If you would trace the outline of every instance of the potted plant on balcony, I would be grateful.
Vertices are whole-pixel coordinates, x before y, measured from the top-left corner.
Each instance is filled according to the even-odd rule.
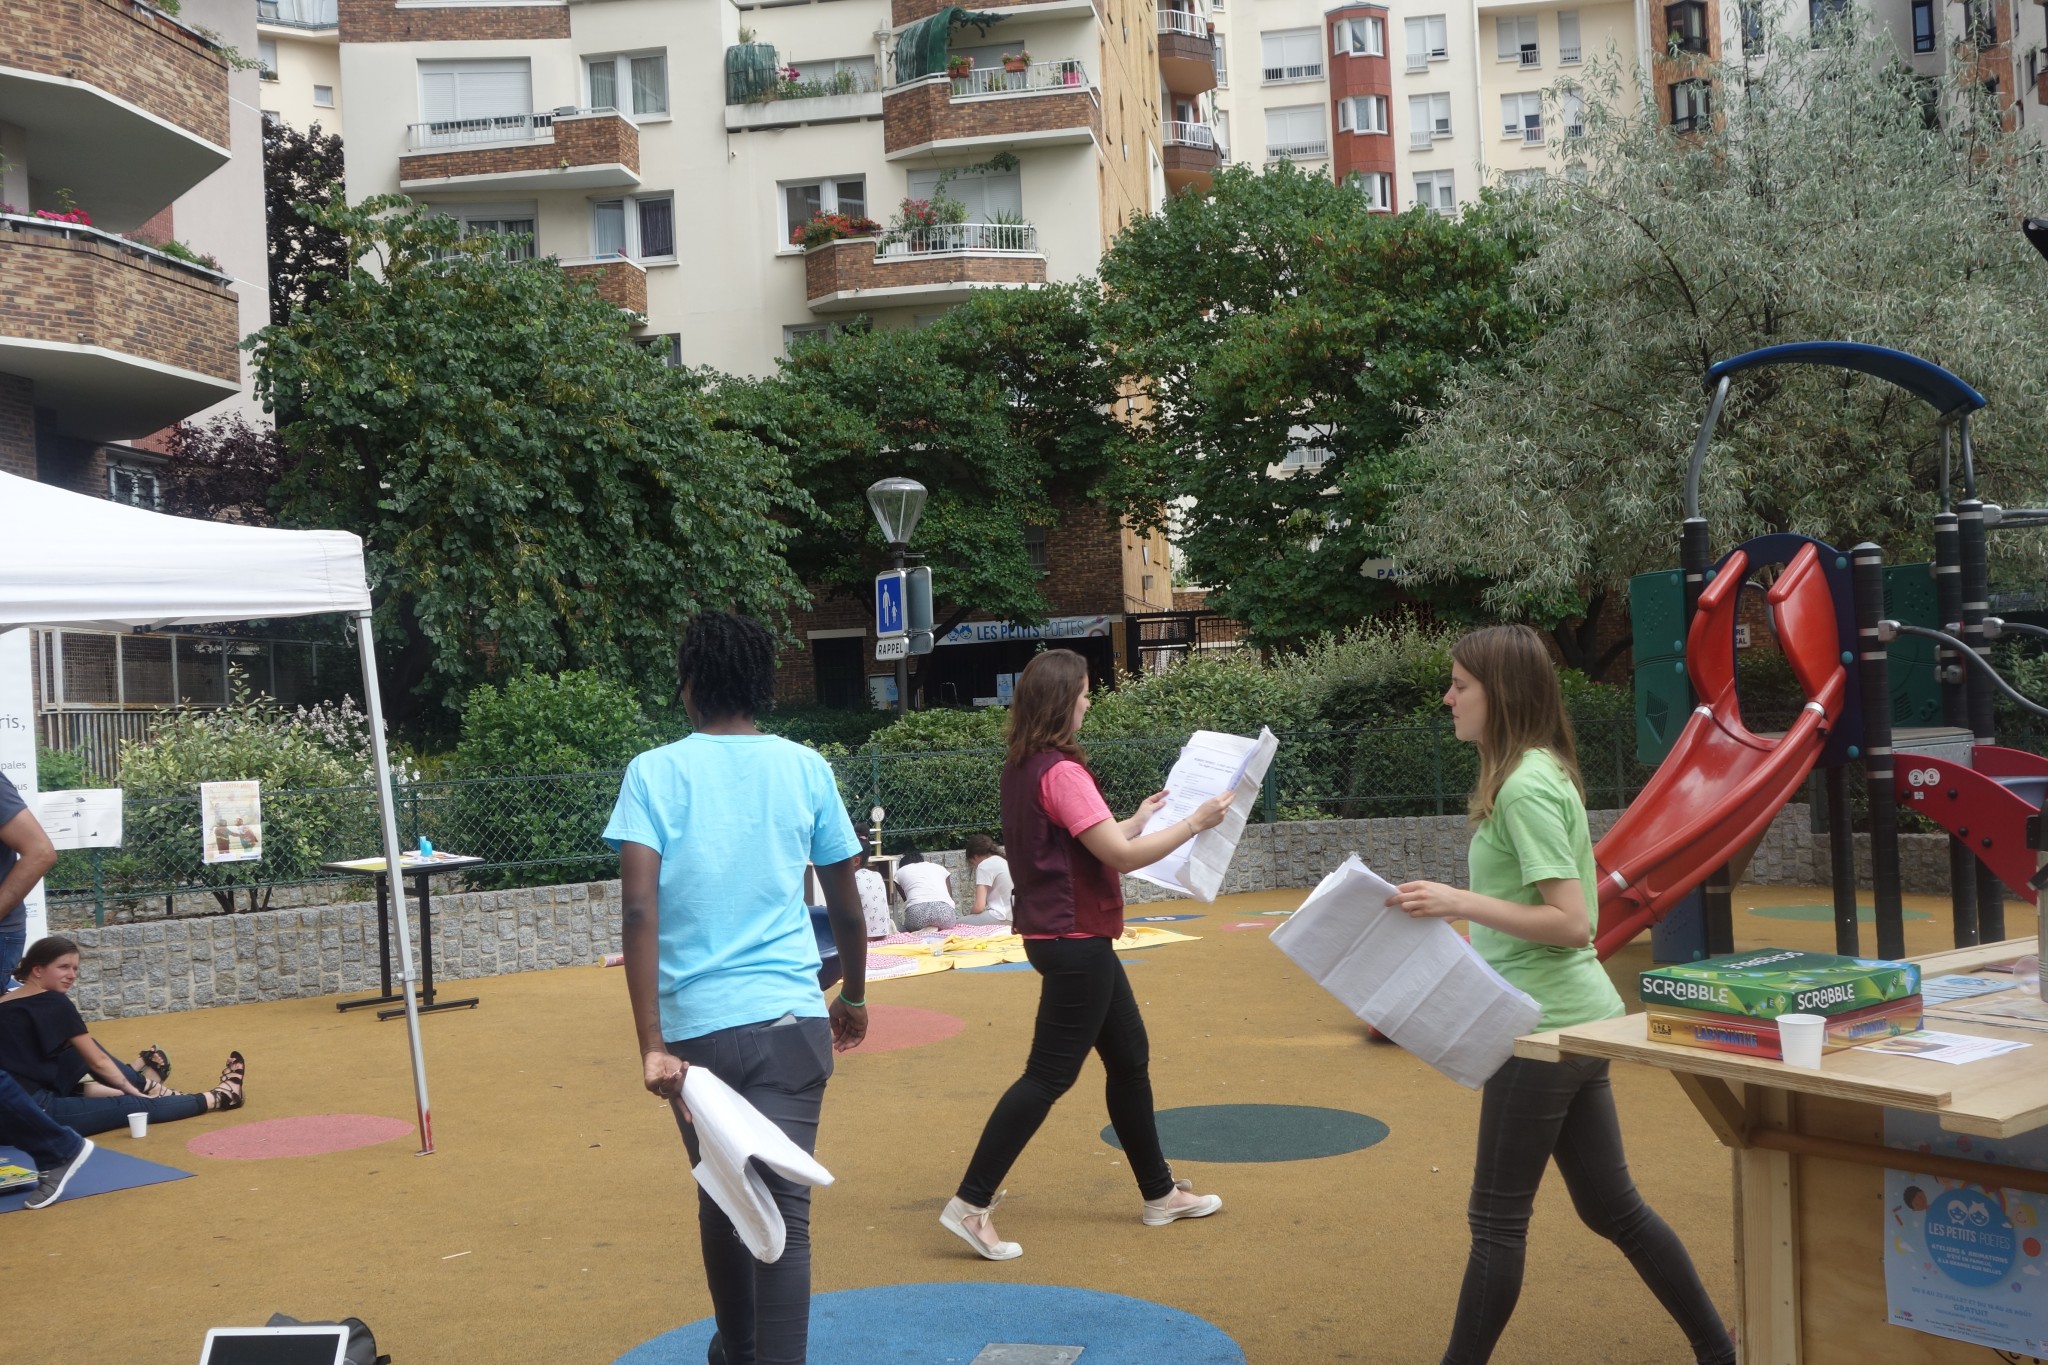
[[[1022,73],[1027,71],[1032,60],[1031,54],[1026,50],[1013,53],[1005,53],[1002,59],[1005,73]]]
[[[808,222],[792,231],[790,244],[804,247],[808,250],[842,239],[872,237],[882,233],[881,225],[874,220],[861,215],[847,215],[835,213],[822,213],[813,216]]]
[[[946,69],[948,76],[954,79],[963,79],[969,76],[973,70],[974,60],[971,56],[957,55],[948,57]]]

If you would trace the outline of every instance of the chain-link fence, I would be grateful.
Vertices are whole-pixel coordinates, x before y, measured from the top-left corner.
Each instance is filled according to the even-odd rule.
[[[379,844],[374,790],[366,787],[263,791],[263,857],[256,862],[207,864],[199,795],[127,801],[122,848],[65,852],[47,884],[54,919],[61,924],[258,910],[309,899],[332,899],[352,877],[322,870],[322,864],[377,855]],[[398,834],[408,849],[424,837],[437,848],[485,860],[461,876],[467,887],[490,888],[602,879],[617,875],[617,859],[600,838],[618,791],[620,772],[486,776],[401,784],[397,789]],[[1456,740],[1446,717],[1411,725],[1284,732],[1256,816],[1265,821],[1458,814],[1477,775],[1474,749]],[[884,841],[890,850],[958,848],[969,834],[999,832],[1000,749],[894,752],[870,748],[832,760],[842,796],[855,820],[882,805]],[[1163,738],[1102,740],[1088,745],[1089,759],[1112,809],[1126,812],[1163,785],[1183,741]],[[1626,805],[1653,771],[1635,761],[1632,723],[1625,718],[1579,726],[1580,758],[1592,808]]]

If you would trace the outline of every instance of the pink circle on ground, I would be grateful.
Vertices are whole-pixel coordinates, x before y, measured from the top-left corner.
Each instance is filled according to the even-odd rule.
[[[199,1156],[229,1160],[253,1160],[316,1155],[355,1149],[390,1141],[415,1132],[413,1124],[382,1116],[358,1114],[324,1114],[244,1123],[197,1137],[187,1142],[187,1150]]]
[[[857,1052],[864,1053],[893,1051],[939,1042],[958,1034],[965,1026],[964,1019],[942,1012],[900,1005],[872,1004],[868,1007],[869,1030]]]

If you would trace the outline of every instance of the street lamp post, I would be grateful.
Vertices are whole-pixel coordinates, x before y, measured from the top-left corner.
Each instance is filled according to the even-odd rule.
[[[867,490],[867,501],[889,546],[892,568],[902,571],[906,566],[910,542],[922,513],[928,490],[910,478],[895,476],[878,481]],[[896,710],[899,715],[907,714],[908,657],[899,655],[896,661]]]

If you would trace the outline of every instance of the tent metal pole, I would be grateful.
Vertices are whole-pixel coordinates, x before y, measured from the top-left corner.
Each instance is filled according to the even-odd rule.
[[[371,612],[365,611],[356,615],[359,652],[374,762],[382,844],[400,958],[400,991],[403,998],[416,1098],[421,1156],[433,1154],[432,1124],[417,1005],[416,980],[401,865],[401,855],[375,653]]]

